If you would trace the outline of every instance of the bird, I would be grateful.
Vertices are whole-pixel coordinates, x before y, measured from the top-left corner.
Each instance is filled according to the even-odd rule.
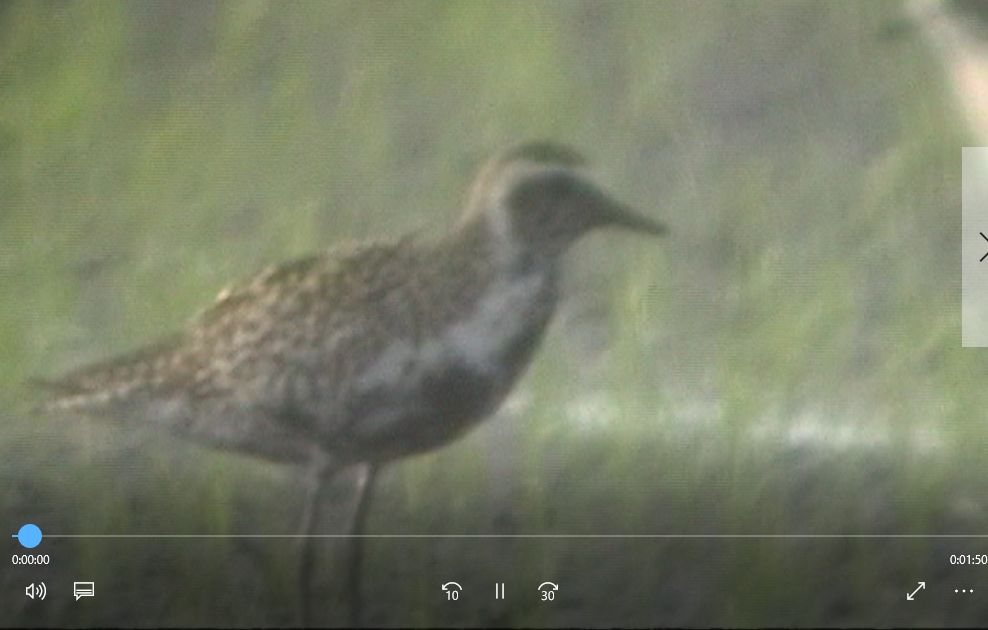
[[[306,626],[312,618],[310,584],[314,555],[309,536],[317,532],[316,513],[326,486],[344,471],[356,471],[356,498],[346,530],[362,533],[372,485],[381,465],[446,446],[494,414],[530,363],[560,299],[560,278],[564,254],[584,235],[599,228],[615,227],[656,237],[667,233],[666,225],[619,202],[585,176],[583,155],[568,145],[540,139],[508,147],[490,159],[477,174],[460,217],[444,235],[430,238],[416,233],[336,248],[268,268],[251,278],[221,291],[213,304],[193,318],[182,330],[136,351],[76,369],[60,377],[39,381],[47,392],[43,410],[140,421],[213,448],[304,467],[307,479],[300,528],[298,621]],[[362,545],[360,536],[351,538],[349,597],[350,622],[360,624],[359,574]]]

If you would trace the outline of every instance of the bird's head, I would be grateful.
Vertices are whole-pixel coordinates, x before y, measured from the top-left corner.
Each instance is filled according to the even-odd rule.
[[[558,255],[587,232],[596,228],[617,227],[654,235],[664,234],[667,230],[664,224],[636,212],[612,197],[588,180],[578,171],[585,161],[574,149],[550,142],[535,142],[517,146],[492,159],[480,173],[473,187],[466,217],[467,221],[479,219],[484,220],[497,238],[535,248],[551,256]]]

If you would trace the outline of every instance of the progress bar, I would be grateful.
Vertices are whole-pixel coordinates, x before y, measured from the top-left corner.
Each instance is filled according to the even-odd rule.
[[[523,538],[585,539],[589,538],[624,539],[782,539],[874,539],[937,538],[988,538],[988,534],[909,534],[895,535],[861,534],[673,534],[666,535],[634,534],[625,535],[591,534],[345,534],[312,534],[308,535],[274,534],[265,535],[237,534],[45,534],[45,538],[307,538],[461,538],[494,539]]]

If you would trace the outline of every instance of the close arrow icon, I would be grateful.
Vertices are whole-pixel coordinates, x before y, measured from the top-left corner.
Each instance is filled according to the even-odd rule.
[[[988,253],[986,253],[979,261],[979,262],[983,262],[988,255]],[[980,235],[987,241],[988,241],[988,237],[987,237],[981,232],[979,232]]]
[[[909,601],[913,601],[913,597],[919,590],[924,589],[925,589],[925,582],[918,582],[918,587],[911,594],[907,594],[907,600]],[[988,254],[985,255],[988,256]]]

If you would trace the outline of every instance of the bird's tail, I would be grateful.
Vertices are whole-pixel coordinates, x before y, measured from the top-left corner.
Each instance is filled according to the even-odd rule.
[[[83,413],[105,411],[132,395],[152,378],[160,359],[168,356],[176,344],[176,339],[168,339],[160,343],[119,357],[79,368],[63,376],[54,378],[34,377],[27,380],[26,384],[39,398],[36,411],[48,413],[57,412],[79,412]]]

